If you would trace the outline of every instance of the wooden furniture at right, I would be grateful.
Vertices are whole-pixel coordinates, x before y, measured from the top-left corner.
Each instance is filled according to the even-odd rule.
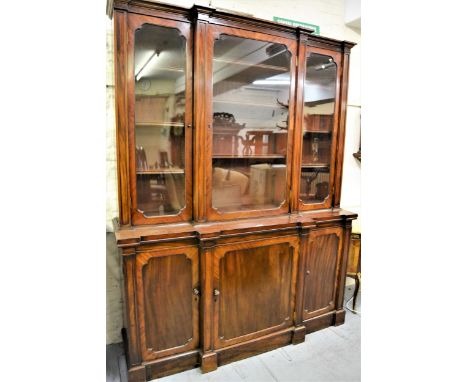
[[[355,281],[355,285],[353,295],[353,310],[355,310],[356,301],[358,293],[360,288],[361,274],[361,233],[352,233],[351,238],[348,257],[347,276],[352,277]]]

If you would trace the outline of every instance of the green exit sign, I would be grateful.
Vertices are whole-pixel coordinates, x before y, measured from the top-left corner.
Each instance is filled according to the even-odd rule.
[[[292,20],[280,17],[274,16],[273,21],[293,27],[298,27],[298,26],[306,28],[311,29],[313,30],[313,34],[320,35],[320,27],[317,25],[312,24],[299,21]]]

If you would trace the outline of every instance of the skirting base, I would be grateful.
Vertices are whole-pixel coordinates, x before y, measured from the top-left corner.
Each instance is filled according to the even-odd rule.
[[[305,340],[305,335],[309,333],[317,331],[333,325],[337,326],[344,323],[345,315],[345,310],[334,311],[305,321],[303,325],[290,328],[258,338],[238,344],[205,353],[196,350],[171,356],[148,362],[144,362],[142,365],[131,367],[128,371],[128,382],[143,382],[173,374],[200,366],[203,373],[216,370],[218,366],[226,364],[263,353],[290,344],[299,344]]]

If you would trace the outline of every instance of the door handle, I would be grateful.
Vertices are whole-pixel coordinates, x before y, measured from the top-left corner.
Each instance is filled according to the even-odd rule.
[[[214,297],[214,301],[216,302],[219,295],[220,295],[220,292],[216,287],[213,292]]]

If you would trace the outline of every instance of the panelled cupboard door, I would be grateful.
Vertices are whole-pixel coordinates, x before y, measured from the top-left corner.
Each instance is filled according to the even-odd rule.
[[[214,348],[217,349],[265,335],[292,326],[298,255],[298,237],[281,237],[267,240],[225,245],[215,248],[214,255],[214,278],[213,282],[214,290]]]
[[[199,272],[198,268],[199,258],[197,247],[184,247],[137,254],[136,265],[137,300],[140,340],[142,359],[146,361],[198,348],[199,338]]]
[[[343,232],[343,228],[327,228],[322,230],[312,231],[309,236],[309,239],[305,261],[305,270],[303,312],[303,316],[304,320],[326,313],[335,309],[335,305],[339,267],[342,256]]]
[[[339,52],[302,45],[300,49],[305,50],[305,54],[300,54],[299,67],[299,73],[304,73],[304,79],[298,87],[298,96],[296,140],[299,151],[300,149],[297,176],[297,197],[299,210],[310,210],[328,208],[332,207],[336,161],[336,152],[339,124],[341,63],[342,54]]]
[[[128,46],[127,79],[128,131],[130,185],[132,224],[147,224],[166,223],[191,220],[192,214],[192,36],[190,23],[129,13],[127,34]]]
[[[207,33],[206,88],[205,92],[206,106],[206,212],[208,220],[224,220],[263,215],[272,215],[288,212],[291,167],[296,63],[296,40],[257,32],[209,24]]]

